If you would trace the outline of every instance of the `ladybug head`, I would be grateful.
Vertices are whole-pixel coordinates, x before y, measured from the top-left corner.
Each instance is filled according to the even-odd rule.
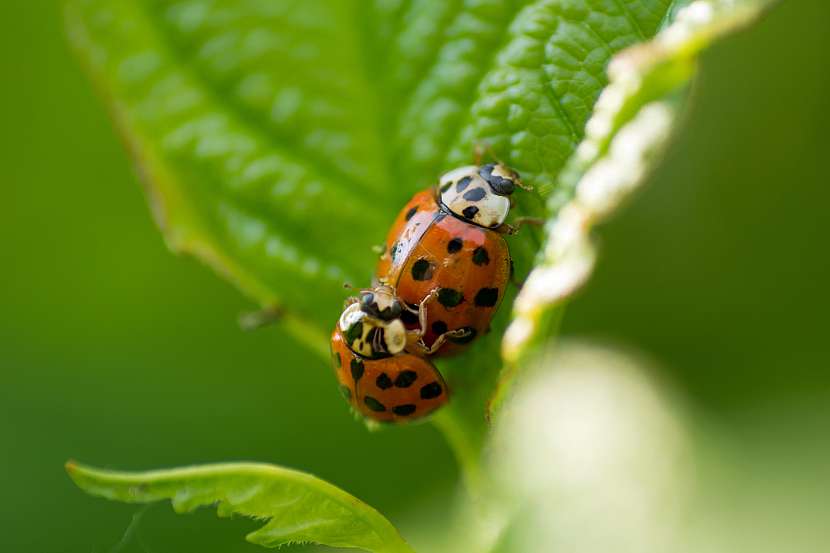
[[[402,312],[402,307],[400,302],[394,294],[390,287],[380,286],[371,290],[366,290],[362,291],[359,299],[360,309],[368,315],[386,322],[399,318]]]
[[[378,359],[403,352],[407,340],[405,327],[400,318],[402,310],[400,302],[388,287],[379,287],[374,289],[362,291],[358,301],[346,307],[338,321],[338,328],[350,349],[361,356],[371,359]]]
[[[501,163],[479,166],[465,166],[446,173],[440,178],[440,201],[443,208],[461,219],[486,228],[496,228],[504,223],[510,208],[509,197],[520,182],[518,174]]]

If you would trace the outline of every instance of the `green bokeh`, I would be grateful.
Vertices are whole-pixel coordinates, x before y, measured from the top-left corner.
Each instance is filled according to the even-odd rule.
[[[402,526],[422,506],[439,518],[459,473],[440,435],[427,424],[371,434],[354,422],[339,398],[327,366],[274,328],[243,334],[236,325],[237,314],[252,307],[236,291],[194,260],[170,256],[148,213],[140,187],[100,105],[67,49],[58,6],[51,1],[0,2],[0,19],[7,23],[0,39],[2,132],[0,138],[6,200],[0,227],[0,485],[0,551],[106,551],[120,540],[137,508],[90,498],[77,490],[61,470],[68,457],[104,466],[138,469],[235,459],[269,461],[313,472],[374,505]],[[826,167],[830,118],[830,11],[824,0],[789,0],[754,29],[724,42],[707,55],[686,129],[645,192],[601,232],[603,257],[593,280],[567,312],[565,334],[603,336],[654,354],[680,389],[707,415],[743,431],[749,450],[789,459],[783,437],[810,470],[799,475],[805,482],[827,486],[826,463],[830,391],[828,356],[830,197]],[[176,551],[256,551],[239,536],[254,525],[246,521],[218,522],[210,512],[175,518],[164,505],[145,512],[138,539],[123,551]]]

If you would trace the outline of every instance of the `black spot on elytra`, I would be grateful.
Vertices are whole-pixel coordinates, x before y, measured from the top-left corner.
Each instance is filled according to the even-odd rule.
[[[382,412],[386,411],[386,407],[382,403],[376,399],[368,395],[364,397],[364,404],[371,410],[377,412]]]
[[[457,306],[464,301],[463,294],[457,290],[450,288],[441,288],[438,292],[438,300],[444,307],[451,308]]]
[[[417,211],[419,207],[415,206],[408,210],[408,211],[405,216],[406,221],[409,221],[414,215]]]
[[[411,272],[412,278],[417,281],[424,281],[428,280],[432,277],[434,270],[434,266],[427,260],[422,258],[418,260],[412,265]]]
[[[456,188],[456,189],[459,193],[463,192],[467,187],[470,183],[472,179],[468,176],[461,178],[457,183]]]
[[[478,212],[479,212],[479,208],[475,206],[469,206],[462,210],[462,215],[467,219],[473,219]]]
[[[431,328],[433,332],[437,335],[441,335],[448,331],[448,325],[443,321],[438,320],[431,324]]]
[[[443,390],[442,386],[438,382],[434,381],[421,387],[420,392],[420,397],[423,399],[433,399],[438,397],[442,394]]]
[[[475,264],[481,266],[489,264],[489,254],[485,248],[480,246],[475,249],[473,253],[472,259]]]
[[[447,338],[450,342],[461,345],[469,343],[473,341],[477,337],[477,332],[475,328],[471,327],[464,327],[458,330],[463,330],[467,332],[462,336],[455,337],[449,336]]]
[[[392,387],[393,383],[389,376],[384,372],[379,375],[376,379],[376,386],[382,390],[385,390]]]
[[[395,380],[395,386],[399,388],[407,388],[413,384],[417,378],[417,372],[409,370],[404,370],[399,373]]]
[[[463,196],[464,199],[470,201],[478,201],[484,198],[487,192],[482,188],[478,187],[480,188],[475,188],[464,193]]]
[[[400,316],[401,321],[406,325],[413,325],[419,323],[419,319],[417,314],[409,310],[403,310]]]
[[[351,391],[349,387],[341,384],[340,387],[340,392],[342,396],[345,400],[350,401],[352,396]]]
[[[351,373],[354,381],[356,382],[363,376],[364,372],[364,365],[362,361],[357,358],[352,358],[350,365]]]
[[[498,288],[485,288],[480,289],[477,293],[474,299],[475,305],[481,307],[493,307],[496,303],[498,299]]]
[[[354,343],[357,339],[361,337],[363,333],[363,326],[362,322],[357,322],[349,327],[346,332],[345,337],[346,342],[350,345]]]
[[[447,244],[447,249],[448,253],[452,254],[456,253],[462,249],[463,245],[463,240],[457,237],[450,240]]]
[[[403,404],[394,406],[393,411],[395,414],[403,416],[410,415],[415,412],[416,408],[415,404]]]

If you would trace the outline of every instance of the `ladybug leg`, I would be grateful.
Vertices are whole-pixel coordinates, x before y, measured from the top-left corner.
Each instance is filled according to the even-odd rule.
[[[509,235],[513,235],[517,234],[523,225],[542,226],[546,221],[542,218],[538,217],[522,216],[515,219],[513,225],[505,223],[493,230],[495,230],[501,234]]]
[[[344,310],[351,305],[359,302],[359,298],[353,296],[344,300],[343,308]]]
[[[460,329],[452,330],[440,335],[435,341],[432,346],[428,348],[421,340],[420,344],[427,355],[431,355],[438,351],[448,338],[465,338],[470,335],[470,330]]]
[[[438,291],[437,289],[433,289],[419,304],[418,309],[419,326],[420,328],[419,332],[419,336],[422,337],[426,334],[427,324],[427,315],[426,306],[428,302],[437,297]]]

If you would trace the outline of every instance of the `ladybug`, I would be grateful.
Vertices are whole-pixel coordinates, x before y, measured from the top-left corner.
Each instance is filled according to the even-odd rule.
[[[505,222],[511,206],[510,196],[517,186],[524,188],[517,173],[501,163],[492,163],[481,166],[464,166],[444,174],[436,187],[417,193],[405,206],[396,219],[389,233],[376,270],[376,278],[380,284],[392,287],[403,302],[401,319],[407,329],[423,328],[420,343],[423,355],[452,355],[466,348],[469,343],[489,329],[490,322],[501,302],[508,282],[512,276],[512,262],[504,234],[512,234],[516,230]]]
[[[407,331],[400,317],[405,310],[390,288],[378,287],[372,290],[362,291],[360,297],[349,302],[338,321],[331,338],[332,361],[342,394],[356,412],[369,420],[381,422],[408,422],[428,415],[446,403],[448,399],[447,385],[441,375],[430,361],[422,356],[404,351],[412,331]],[[420,336],[416,330],[413,335]]]

